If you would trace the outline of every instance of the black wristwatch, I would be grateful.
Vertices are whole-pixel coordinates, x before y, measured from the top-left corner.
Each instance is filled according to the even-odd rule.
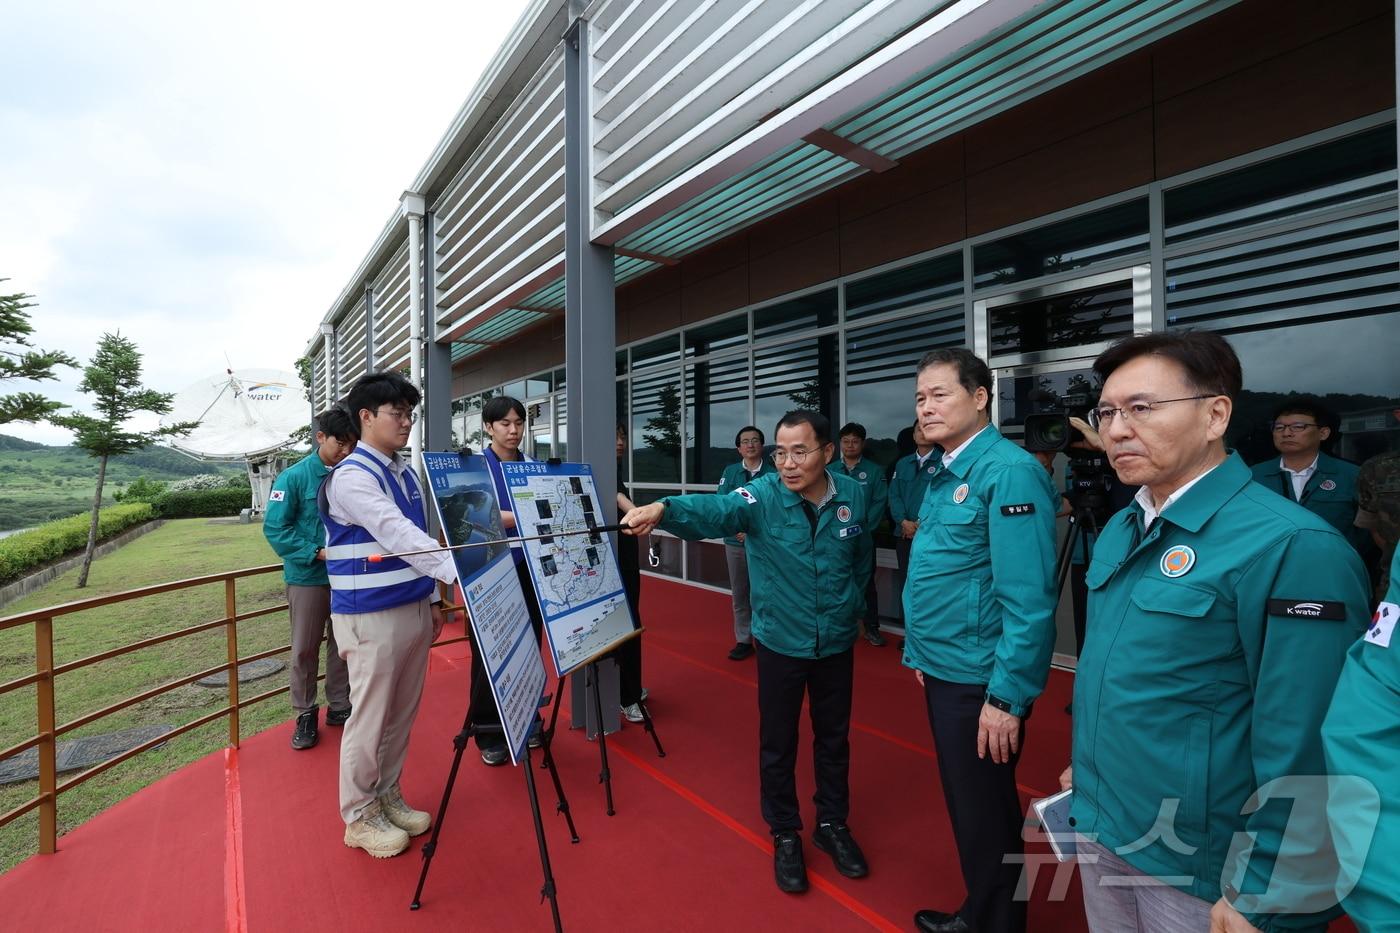
[[[1011,714],[1013,709],[1012,704],[993,695],[988,693],[985,699],[986,704],[991,706],[996,709]]]

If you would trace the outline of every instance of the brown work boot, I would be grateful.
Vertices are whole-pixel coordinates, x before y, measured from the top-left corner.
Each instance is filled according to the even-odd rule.
[[[402,852],[409,847],[409,836],[404,830],[391,823],[382,810],[380,802],[376,800],[366,807],[357,820],[346,826],[344,842],[347,847],[363,849],[374,858],[390,858]]]
[[[410,837],[421,835],[431,827],[431,817],[429,813],[411,808],[404,800],[398,783],[395,783],[387,792],[378,797],[377,801],[384,815],[390,823],[407,833]]]

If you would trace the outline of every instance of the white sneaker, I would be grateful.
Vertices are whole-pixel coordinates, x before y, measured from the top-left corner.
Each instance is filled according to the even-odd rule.
[[[621,714],[628,722],[637,723],[641,723],[645,721],[639,704],[634,704],[621,707]]]
[[[404,800],[399,785],[396,783],[384,794],[379,797],[377,801],[388,821],[411,836],[419,836],[431,827],[431,817],[429,813],[411,808]]]
[[[353,823],[347,825],[343,841],[347,847],[363,849],[374,858],[389,858],[401,853],[409,846],[409,836],[404,830],[392,824],[383,813],[379,801],[370,804]]]

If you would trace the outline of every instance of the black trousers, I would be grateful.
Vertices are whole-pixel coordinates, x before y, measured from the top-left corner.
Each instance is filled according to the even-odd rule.
[[[970,927],[980,933],[1023,933],[1026,928],[1026,902],[1014,897],[1023,866],[1019,861],[1004,862],[1006,856],[1023,854],[1022,829],[1024,818],[1020,805],[1015,776],[1016,752],[1007,764],[995,764],[990,754],[979,759],[976,746],[979,719],[987,687],[942,681],[926,674],[924,678],[926,701],[943,790],[968,896],[957,912]]]
[[[849,737],[853,676],[853,648],[826,658],[797,658],[774,652],[755,640],[757,664],[760,731],[759,766],[762,815],[773,833],[803,829],[796,792],[795,767],[798,745],[799,723],[804,694],[808,697],[813,738],[813,752],[816,787],[814,798],[817,822],[846,822],[849,809]]]
[[[872,548],[870,560],[870,576],[865,592],[866,610],[864,620],[865,629],[869,632],[878,632],[880,628],[876,580],[876,573],[877,565],[874,550]]]
[[[470,671],[469,705],[468,716],[470,724],[477,726],[497,726],[501,724],[500,716],[481,657],[481,653],[473,641]],[[523,561],[516,563],[516,569],[537,642],[542,638],[542,620],[527,565]],[[475,735],[478,748],[498,747],[505,744],[504,734],[498,732]]]

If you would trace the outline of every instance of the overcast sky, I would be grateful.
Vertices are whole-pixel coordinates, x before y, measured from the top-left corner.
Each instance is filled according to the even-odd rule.
[[[88,360],[102,332],[119,330],[144,351],[146,385],[173,392],[225,367],[291,369],[319,321],[351,276],[524,7],[527,0],[369,4],[250,1],[232,5],[145,0],[135,3],[0,0],[5,50],[0,56],[0,279],[0,291],[34,294],[35,344]],[[76,370],[61,369],[61,382],[41,384],[44,393],[87,411]],[[10,423],[0,431],[51,444],[68,442],[67,432],[47,426]],[[36,387],[9,382],[0,393]]]

